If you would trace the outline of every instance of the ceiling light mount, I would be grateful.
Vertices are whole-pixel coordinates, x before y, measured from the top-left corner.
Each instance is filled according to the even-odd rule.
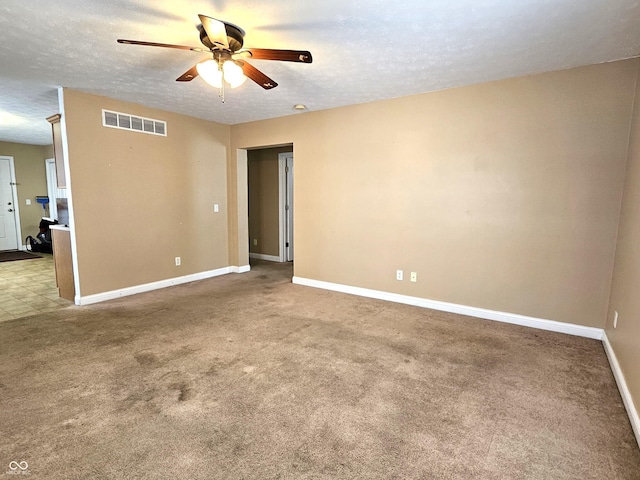
[[[220,22],[224,24],[228,45],[228,49],[235,52],[242,48],[245,31],[239,27],[228,22]],[[200,35],[200,40],[205,46],[211,50],[219,49],[222,47],[219,41],[212,41],[203,25],[199,25]]]

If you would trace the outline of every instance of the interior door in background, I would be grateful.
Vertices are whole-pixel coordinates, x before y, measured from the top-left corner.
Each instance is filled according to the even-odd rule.
[[[19,244],[17,218],[17,205],[14,197],[15,189],[15,179],[13,165],[11,157],[0,157],[0,250],[18,250]]]

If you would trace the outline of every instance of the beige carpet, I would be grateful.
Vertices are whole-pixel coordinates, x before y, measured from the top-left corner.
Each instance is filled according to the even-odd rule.
[[[0,474],[25,469],[35,479],[513,479],[640,479],[640,454],[600,342],[292,285],[290,266],[258,263],[249,274],[231,275],[87,307],[72,307],[0,324]]]

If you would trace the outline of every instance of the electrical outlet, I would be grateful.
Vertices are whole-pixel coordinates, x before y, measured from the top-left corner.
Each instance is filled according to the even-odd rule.
[[[256,246],[257,246],[258,242],[258,240],[254,238],[253,241],[253,245]]]
[[[403,279],[403,271],[401,270],[397,270],[396,273],[396,278],[398,281],[402,281]]]
[[[616,310],[614,313],[613,328],[615,329],[617,327],[618,317],[618,313]]]
[[[180,266],[181,264],[181,257],[175,257],[175,264],[176,266]]]
[[[417,272],[411,272],[410,277],[410,281],[413,282],[417,282]]]
[[[26,205],[29,205],[27,206],[31,205],[31,200],[32,199],[28,198],[26,200]]]
[[[218,213],[219,211],[219,204],[214,204],[214,213]]]

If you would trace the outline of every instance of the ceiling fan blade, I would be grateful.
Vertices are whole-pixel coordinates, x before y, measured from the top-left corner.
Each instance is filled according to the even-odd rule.
[[[249,78],[256,83],[266,90],[268,90],[276,87],[278,84],[259,70],[248,63],[240,61],[236,61],[242,68],[244,75]]]
[[[199,18],[206,33],[210,41],[214,44],[224,47],[226,50],[229,46],[225,24],[217,19],[200,14],[199,13]]]
[[[309,51],[289,50],[266,49],[256,48],[244,49],[240,53],[249,52],[252,59],[269,60],[284,61],[308,63],[312,63],[312,56]]]
[[[179,77],[175,81],[181,82],[185,82],[190,81],[197,77],[198,76],[198,72],[195,64],[193,67],[184,73]]]
[[[192,47],[180,45],[169,44],[150,42],[131,40],[122,39],[118,39],[117,42],[123,44],[137,45],[158,47],[178,49],[185,50],[189,50],[199,52],[209,52],[209,50],[196,47]]]

